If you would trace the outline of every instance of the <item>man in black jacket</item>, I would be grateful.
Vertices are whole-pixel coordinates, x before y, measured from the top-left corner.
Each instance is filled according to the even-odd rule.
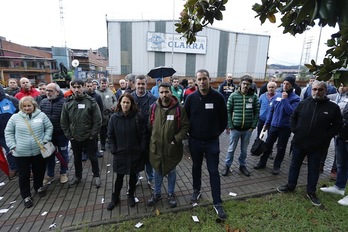
[[[304,159],[307,155],[308,162],[307,195],[313,205],[319,206],[322,204],[316,195],[316,187],[319,176],[319,172],[320,160],[323,153],[327,152],[331,140],[340,130],[343,124],[340,110],[338,106],[326,97],[327,90],[327,86],[325,82],[314,81],[312,85],[312,96],[305,100],[301,101],[295,110],[291,118],[291,130],[294,134],[292,142],[293,151],[292,152],[292,158],[288,178],[288,182],[285,186],[280,186],[276,189],[280,192],[289,192],[294,190],[296,186],[301,166]]]

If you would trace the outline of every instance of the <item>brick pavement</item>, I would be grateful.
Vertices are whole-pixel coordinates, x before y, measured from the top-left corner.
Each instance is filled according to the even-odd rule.
[[[128,179],[126,177],[121,195],[121,203],[112,212],[105,210],[111,199],[111,194],[116,175],[112,172],[112,156],[109,152],[105,152],[104,157],[99,159],[99,164],[101,168],[102,187],[98,189],[94,188],[92,181],[92,173],[89,161],[84,162],[83,181],[76,187],[69,189],[67,184],[61,184],[58,179],[48,186],[46,196],[41,199],[37,196],[33,195],[34,204],[33,208],[25,209],[18,189],[18,179],[9,181],[4,174],[0,172],[0,183],[4,182],[5,186],[0,186],[0,197],[4,197],[0,201],[0,209],[9,209],[7,213],[0,214],[0,231],[48,231],[50,226],[55,222],[57,231],[78,231],[85,227],[111,223],[116,223],[120,221],[154,215],[156,207],[161,213],[173,211],[187,210],[192,207],[189,201],[192,190],[191,169],[191,161],[187,146],[185,146],[184,156],[177,168],[177,174],[176,193],[178,205],[176,209],[171,209],[166,200],[167,184],[165,180],[162,192],[163,200],[157,203],[155,207],[148,207],[146,203],[152,193],[148,187],[144,172],[140,173],[144,177],[136,190],[136,197],[140,200],[133,209],[127,206],[126,188]],[[238,145],[231,173],[228,177],[221,177],[222,196],[224,200],[237,199],[276,192],[277,185],[286,183],[287,173],[289,166],[290,158],[287,154],[282,165],[280,176],[271,175],[272,165],[272,160],[269,161],[265,170],[254,170],[253,166],[258,162],[258,157],[247,156],[247,165],[252,176],[247,177],[240,173],[237,162],[240,149]],[[204,162],[202,177],[202,198],[200,205],[212,204],[208,172]],[[221,150],[220,161],[220,172],[224,166],[224,160],[229,140],[228,136],[224,132],[220,137],[220,146]],[[319,178],[327,180],[333,160],[333,149],[331,144],[324,173]],[[303,165],[298,183],[300,187],[306,183],[306,176],[307,166]],[[72,158],[69,164],[70,178],[74,172]],[[238,193],[237,198],[227,195],[231,192]],[[56,173],[56,179],[60,178],[57,164]],[[251,142],[253,140],[257,131],[254,131]],[[48,213],[43,215],[44,211]]]

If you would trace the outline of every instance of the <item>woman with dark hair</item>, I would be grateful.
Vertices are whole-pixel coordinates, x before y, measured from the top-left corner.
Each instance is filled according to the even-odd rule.
[[[132,95],[128,93],[124,93],[119,99],[116,108],[116,112],[111,117],[108,126],[108,139],[110,146],[111,153],[113,154],[113,171],[118,174],[115,183],[115,190],[112,194],[112,200],[106,209],[111,210],[120,203],[120,194],[123,184],[123,179],[125,175],[129,175],[129,186],[128,203],[130,207],[135,207],[135,200],[134,195],[137,179],[136,174],[144,169],[144,161],[143,152],[146,145],[146,129],[144,119],[139,111]]]

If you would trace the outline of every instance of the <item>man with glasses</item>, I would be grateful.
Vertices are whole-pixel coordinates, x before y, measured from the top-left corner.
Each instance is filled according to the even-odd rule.
[[[268,136],[266,142],[267,149],[260,158],[259,163],[253,168],[258,169],[265,169],[267,161],[269,157],[272,152],[274,143],[278,140],[277,147],[277,153],[274,161],[272,173],[274,175],[279,175],[280,171],[281,164],[284,158],[287,146],[288,141],[291,134],[290,123],[290,118],[294,110],[297,106],[300,100],[299,96],[295,93],[293,87],[295,84],[295,78],[292,74],[284,78],[282,85],[282,92],[275,95],[271,103],[271,107],[266,120],[264,127],[265,130],[268,130]]]
[[[327,84],[324,82],[314,81],[311,90],[311,96],[305,100],[301,101],[296,108],[291,117],[291,130],[294,134],[292,142],[292,157],[288,177],[288,182],[285,186],[280,186],[276,189],[280,192],[293,192],[296,186],[301,166],[305,157],[308,159],[307,196],[315,206],[320,206],[321,202],[316,195],[316,187],[319,176],[319,172],[320,160],[323,153],[327,152],[331,140],[340,130],[343,124],[340,108],[334,103],[329,100],[326,95],[327,91]]]
[[[73,95],[68,97],[66,102],[63,107],[60,123],[65,136],[71,141],[71,145],[73,150],[74,158],[75,173],[74,177],[70,180],[69,187],[72,187],[81,182],[82,176],[82,151],[85,149],[92,165],[92,171],[94,175],[94,186],[98,189],[101,185],[100,174],[97,155],[96,157],[96,140],[102,124],[102,119],[99,107],[95,100],[84,92],[84,83],[81,79],[76,79],[71,82],[71,84]]]
[[[236,150],[239,139],[241,139],[241,152],[238,160],[239,162],[239,170],[246,176],[250,176],[250,174],[246,167],[247,148],[249,143],[252,132],[256,127],[259,117],[259,103],[257,95],[251,90],[251,86],[253,82],[252,77],[248,75],[244,75],[241,79],[240,85],[237,91],[231,94],[227,102],[228,129],[230,130],[230,140],[225,162],[225,169],[221,175],[226,176],[230,173],[230,168],[233,162],[235,150]]]

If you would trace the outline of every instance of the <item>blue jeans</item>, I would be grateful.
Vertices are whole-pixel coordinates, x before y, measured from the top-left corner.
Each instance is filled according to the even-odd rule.
[[[336,186],[339,188],[345,188],[346,186],[347,181],[348,177],[348,142],[344,141],[340,139],[336,139],[336,155],[337,173]]]
[[[192,166],[193,189],[201,191],[201,184],[202,168],[203,158],[205,157],[210,179],[210,184],[213,201],[214,205],[222,203],[221,195],[220,176],[218,168],[220,151],[219,146],[219,138],[212,140],[206,141],[196,140],[198,139],[189,138],[189,148],[191,155],[193,164]]]
[[[145,164],[145,171],[147,176],[147,180],[150,182],[152,182],[154,179],[154,173],[153,168],[150,162],[148,160]]]
[[[313,151],[309,151],[300,149],[295,146],[293,146],[291,163],[289,171],[288,181],[288,185],[292,188],[295,188],[297,184],[298,179],[301,166],[305,157],[307,156],[308,162],[307,187],[307,193],[314,193],[316,192],[316,188],[319,177],[319,169],[321,157],[323,153],[324,152]]]
[[[176,180],[176,170],[174,167],[168,174],[168,194],[173,194],[174,192]],[[163,181],[164,176],[160,173],[155,170],[154,171],[155,186],[154,193],[157,194],[161,194],[161,189]]]
[[[4,148],[6,153],[7,160],[9,165],[10,170],[15,171],[13,170],[17,170],[17,165],[14,157],[7,146],[5,140],[5,138],[0,138],[0,146]]]
[[[234,157],[234,153],[236,149],[239,139],[240,137],[241,139],[241,152],[238,160],[240,166],[245,166],[246,164],[247,150],[250,139],[252,132],[252,130],[248,130],[240,131],[234,129],[230,131],[230,144],[229,142],[228,152],[226,156],[225,165],[229,167],[232,165]]]
[[[267,149],[261,157],[260,160],[260,164],[264,166],[265,166],[269,157],[272,152],[274,143],[278,140],[277,147],[277,153],[273,166],[275,168],[280,168],[285,155],[286,150],[289,138],[291,134],[291,129],[287,127],[274,127],[272,125],[268,131],[268,136],[266,140],[266,143]]]
[[[69,141],[65,136],[64,134],[61,134],[57,135],[53,135],[52,138],[52,143],[57,147],[59,152],[62,156],[67,164],[69,163],[68,146],[68,143]],[[55,155],[52,155],[46,159],[47,169],[47,174],[49,177],[53,177],[54,175],[56,161],[55,163]],[[66,174],[67,169],[68,168],[61,165],[60,170],[60,174]]]

